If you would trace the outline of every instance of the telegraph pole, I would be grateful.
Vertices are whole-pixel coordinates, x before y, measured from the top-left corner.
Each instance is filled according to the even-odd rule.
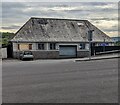
[[[105,37],[104,39],[103,50],[104,53],[105,51]]]
[[[91,60],[91,41],[89,41],[89,60]]]
[[[93,35],[93,31],[95,30],[90,30],[88,31],[88,35],[89,47],[89,60],[91,60],[91,43]]]

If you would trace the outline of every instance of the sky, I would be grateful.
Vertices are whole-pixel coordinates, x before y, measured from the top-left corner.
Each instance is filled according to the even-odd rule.
[[[92,2],[119,2],[119,0],[2,0],[2,2],[89,2],[87,1]]]
[[[54,2],[56,0],[51,0],[52,1],[48,2],[49,0],[40,0],[45,2],[36,2],[39,0],[34,0],[34,2],[31,0],[31,2],[27,2],[27,0],[16,0],[16,2],[13,1],[15,0],[10,0],[7,2],[8,0],[4,0],[4,2],[2,2],[2,16],[0,16],[0,19],[2,19],[2,26],[0,31],[5,32],[13,32],[15,33],[26,21],[32,17],[55,18],[76,19],[89,20],[92,24],[96,26],[108,35],[112,37],[114,36],[118,36],[118,0],[111,0],[111,2],[108,2],[108,0],[104,0],[104,2],[98,2],[95,0],[94,0],[91,2],[86,2],[89,0],[84,0],[84,2],[78,2],[78,0],[74,0],[74,3],[73,0],[67,0],[67,2],[59,2],[57,2],[61,0],[57,0]]]

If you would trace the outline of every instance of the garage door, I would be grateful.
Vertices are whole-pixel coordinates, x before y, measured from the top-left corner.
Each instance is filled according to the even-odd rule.
[[[61,45],[63,46],[59,46],[59,54],[60,56],[69,57],[76,57],[76,52],[77,46],[65,46]]]

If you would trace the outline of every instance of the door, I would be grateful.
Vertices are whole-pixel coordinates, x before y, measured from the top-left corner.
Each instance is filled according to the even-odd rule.
[[[60,45],[59,48],[59,55],[62,57],[76,57],[77,53],[77,46],[64,45]]]

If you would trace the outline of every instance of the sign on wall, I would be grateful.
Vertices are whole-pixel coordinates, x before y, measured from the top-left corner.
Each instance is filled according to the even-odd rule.
[[[110,44],[106,43],[101,43],[98,45],[103,46],[108,46]]]

